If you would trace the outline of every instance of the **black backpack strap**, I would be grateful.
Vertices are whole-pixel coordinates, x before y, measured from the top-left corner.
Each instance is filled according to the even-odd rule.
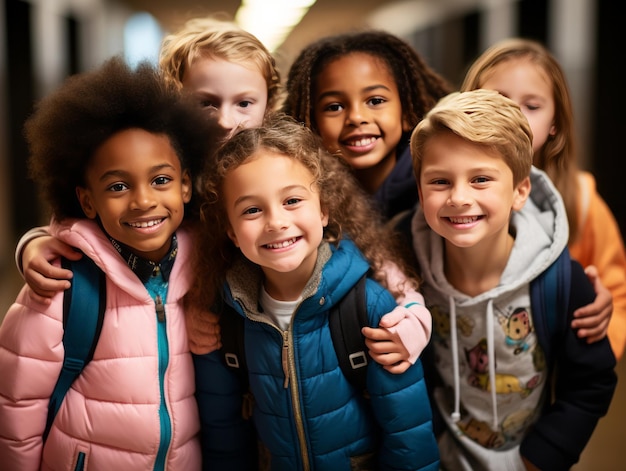
[[[222,346],[221,350],[225,364],[233,370],[239,376],[243,391],[247,391],[249,383],[244,339],[245,325],[245,319],[232,307],[222,300],[219,306],[215,312],[219,312],[220,335]]]
[[[366,377],[369,354],[361,331],[362,327],[370,325],[367,313],[365,287],[366,277],[365,274],[350,291],[329,311],[329,326],[333,343],[343,374],[353,386],[361,391],[366,391]]]
[[[64,360],[59,377],[50,398],[46,426],[43,435],[43,441],[45,442],[53,422],[67,392],[72,384],[92,358],[101,332],[106,304],[106,282],[104,274],[90,258],[84,255],[79,261],[62,260],[62,266],[72,271],[73,275],[71,286],[64,294],[63,307],[63,318],[64,332],[63,336]]]

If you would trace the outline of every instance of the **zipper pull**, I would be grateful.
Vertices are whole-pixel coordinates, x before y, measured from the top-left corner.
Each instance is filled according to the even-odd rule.
[[[155,300],[157,317],[159,322],[164,322],[165,320],[165,311],[161,296],[157,295]]]
[[[283,331],[283,341],[281,358],[282,366],[285,377],[283,386],[285,389],[288,388],[289,382],[289,358],[288,360],[289,352],[289,346],[288,331]]]

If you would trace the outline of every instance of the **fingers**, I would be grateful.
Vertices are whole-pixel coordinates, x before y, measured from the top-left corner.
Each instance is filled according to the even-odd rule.
[[[399,306],[392,311],[381,318],[379,323],[380,327],[389,328],[396,326],[399,322],[405,318],[407,310],[403,307]]]
[[[609,290],[604,287],[598,278],[595,278],[594,287],[597,293],[596,298],[593,303],[578,309],[574,312],[574,319],[571,324],[572,328],[579,329],[577,333],[579,338],[585,338],[589,344],[600,340],[606,336],[608,331],[608,327],[612,314],[613,307],[611,294]],[[593,276],[594,267],[588,267],[586,271],[588,275]]]
[[[394,365],[384,366],[384,369],[393,374],[401,374],[405,372],[411,365],[411,363],[407,361],[402,361]]]
[[[593,343],[601,340],[605,338],[608,328],[609,323],[609,319],[606,319],[599,324],[592,325],[587,328],[582,328],[578,330],[577,335],[580,338],[584,338],[589,343]]]
[[[39,273],[29,269],[24,274],[25,281],[31,287],[30,298],[38,302],[42,302],[44,297],[49,300],[45,303],[48,304],[51,298],[58,292],[66,290],[70,287],[70,282],[64,279],[46,278]],[[62,270],[66,272],[68,270]]]
[[[386,341],[393,342],[395,336],[388,331],[388,330],[381,328],[363,327],[361,331],[365,338],[367,344],[367,340],[374,342]]]

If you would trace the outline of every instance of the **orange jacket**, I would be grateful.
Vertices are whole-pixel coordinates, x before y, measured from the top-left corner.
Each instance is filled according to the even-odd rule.
[[[613,297],[613,312],[609,326],[608,335],[614,354],[618,360],[623,355],[626,344],[626,257],[624,245],[618,224],[609,207],[596,190],[595,178],[587,172],[580,172],[579,178],[580,192],[579,190],[578,208],[580,224],[580,234],[577,240],[570,245],[571,256],[580,262],[582,266],[595,265],[598,270],[602,283],[609,289]]]

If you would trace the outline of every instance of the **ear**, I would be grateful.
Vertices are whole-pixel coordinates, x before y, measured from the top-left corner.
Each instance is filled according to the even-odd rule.
[[[526,176],[517,186],[514,191],[515,191],[513,202],[512,210],[518,211],[523,207],[530,194],[531,188],[530,176]]]
[[[413,130],[414,126],[411,126],[406,116],[403,116],[402,119],[402,131],[405,133],[407,133]]]
[[[81,207],[87,218],[91,219],[95,219],[97,216],[97,212],[93,204],[92,199],[91,192],[87,188],[81,187],[76,187],[76,194],[79,201]]]
[[[322,208],[321,211],[321,218],[322,226],[326,228],[329,222],[329,212],[327,208]]]
[[[557,127],[553,124],[552,124],[549,131],[549,135],[551,136],[555,136],[557,131],[556,128]]]
[[[226,232],[228,236],[236,247],[240,247],[237,240],[237,237],[233,229],[232,230],[232,226],[229,225],[229,226]]]
[[[182,175],[182,198],[184,203],[188,203],[191,199],[192,193],[192,188],[193,186],[191,178],[188,171],[185,170]]]

